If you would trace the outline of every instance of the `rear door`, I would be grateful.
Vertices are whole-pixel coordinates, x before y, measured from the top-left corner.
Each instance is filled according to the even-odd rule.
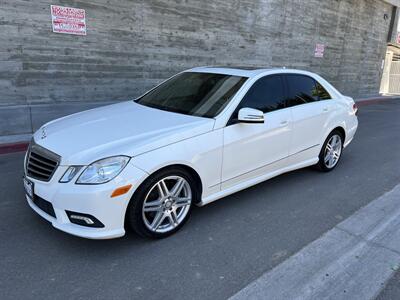
[[[286,100],[282,76],[278,75],[270,75],[261,78],[256,81],[243,98],[241,102],[233,114],[231,120],[224,129],[224,142],[223,157],[222,180],[222,188],[226,188],[246,180],[256,177],[262,173],[264,167],[269,166],[273,167],[276,162],[280,162],[288,156],[289,147],[291,135],[291,117],[290,108],[286,108]],[[237,116],[239,110],[245,107],[252,108],[260,110],[264,112],[264,123],[258,124],[254,124],[238,123]]]
[[[328,92],[313,78],[309,76],[300,74],[286,74],[287,94],[287,106],[291,107],[293,128],[293,132],[289,155],[296,154],[313,148],[318,149],[321,143],[322,137],[330,111],[332,110],[332,106]]]

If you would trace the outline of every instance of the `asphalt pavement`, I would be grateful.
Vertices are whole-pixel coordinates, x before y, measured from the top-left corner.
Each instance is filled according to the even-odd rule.
[[[345,151],[338,167],[331,173],[321,173],[311,168],[303,169],[280,176],[193,211],[191,219],[180,232],[166,239],[155,241],[140,238],[133,234],[114,240],[99,241],[87,240],[71,236],[52,228],[50,224],[35,214],[25,202],[21,178],[23,173],[23,153],[0,155],[0,299],[52,299],[56,298],[71,299],[87,298],[104,299],[226,299],[322,235],[359,209],[391,189],[400,182],[400,101],[393,100],[361,107],[359,114],[359,128],[355,139]]]
[[[376,299],[377,300],[392,300],[399,299],[400,297],[400,271],[397,271],[395,275],[391,278],[387,284],[381,292]],[[396,267],[399,268],[399,266]]]

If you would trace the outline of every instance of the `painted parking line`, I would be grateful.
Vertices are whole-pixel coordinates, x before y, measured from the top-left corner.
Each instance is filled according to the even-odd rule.
[[[322,236],[270,271],[265,273],[229,299],[233,300],[254,299],[372,299],[377,296],[386,283],[398,268],[400,263],[400,183],[394,189],[373,201],[333,228]]]

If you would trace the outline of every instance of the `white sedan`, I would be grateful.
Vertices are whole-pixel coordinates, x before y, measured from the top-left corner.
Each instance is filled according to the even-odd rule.
[[[97,239],[113,238],[123,236],[127,227],[131,228],[142,236],[154,238],[166,237],[181,228],[188,219],[193,205],[204,205],[288,171],[315,165],[322,171],[330,171],[337,166],[344,148],[353,140],[358,124],[356,106],[352,98],[344,96],[325,80],[316,74],[299,70],[220,67],[199,67],[182,72],[170,78],[137,99],[74,114],[45,124],[34,135],[26,155],[24,183],[28,204],[40,215],[62,231],[81,237]]]

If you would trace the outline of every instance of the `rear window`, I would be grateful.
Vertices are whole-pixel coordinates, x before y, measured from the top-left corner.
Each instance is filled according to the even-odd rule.
[[[291,74],[286,75],[288,86],[288,95],[287,102],[288,106],[293,106],[323,100],[331,99],[330,95],[323,86],[311,77],[303,75]]]
[[[320,83],[316,82],[317,96],[318,94],[319,100],[328,100],[332,98],[331,96],[326,90]]]
[[[287,75],[288,91],[288,98],[287,100],[288,106],[292,106],[318,101],[318,95],[316,87],[316,83],[314,79],[310,77],[302,75]]]

